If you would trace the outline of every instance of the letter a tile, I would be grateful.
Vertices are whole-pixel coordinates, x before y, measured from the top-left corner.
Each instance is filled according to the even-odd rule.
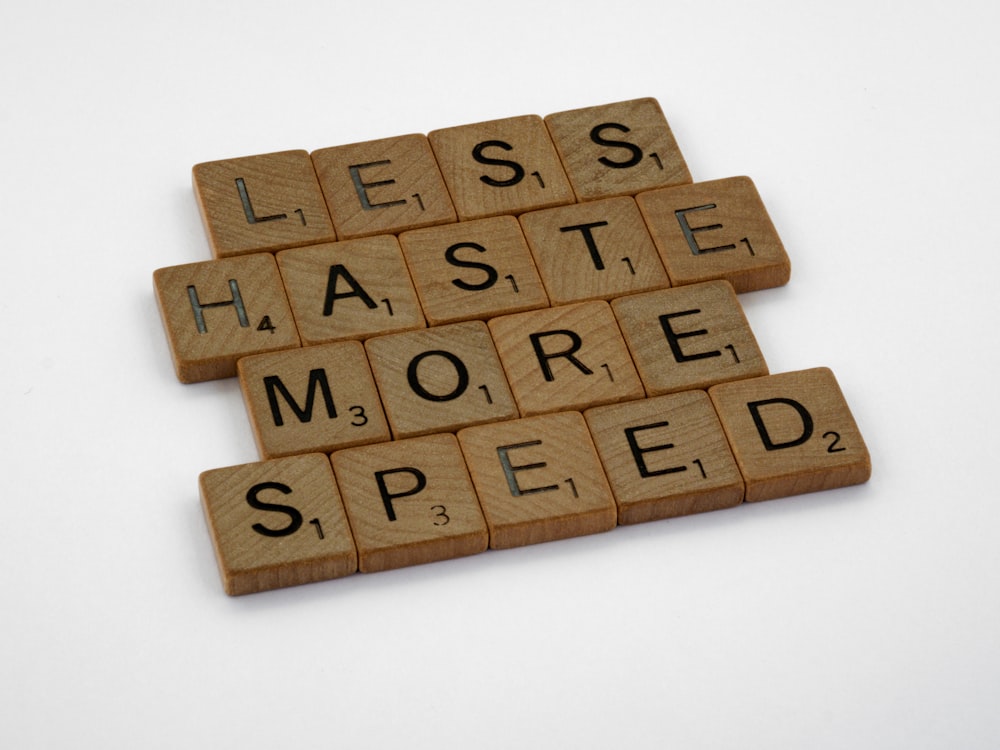
[[[357,571],[357,553],[335,480],[326,455],[310,454],[207,471],[200,475],[199,484],[203,508],[212,538],[225,591],[231,595],[239,595],[347,576]]]
[[[746,483],[746,501],[750,502],[859,484],[868,480],[871,472],[870,456],[834,374],[826,367],[716,385],[708,390]]]

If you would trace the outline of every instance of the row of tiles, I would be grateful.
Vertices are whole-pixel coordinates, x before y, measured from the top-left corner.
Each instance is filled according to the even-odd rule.
[[[201,498],[226,592],[235,595],[423,563],[610,530],[617,525],[645,522],[866,482],[871,472],[868,450],[833,373],[824,367],[727,383],[716,386],[572,412],[560,412],[469,427],[457,431],[319,453],[299,455],[207,471],[199,477]]]

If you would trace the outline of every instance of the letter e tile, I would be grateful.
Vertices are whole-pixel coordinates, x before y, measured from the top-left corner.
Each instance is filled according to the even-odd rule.
[[[579,412],[564,412],[473,427],[459,431],[458,437],[490,531],[490,547],[497,550],[611,530],[616,524],[615,502],[586,424]]]
[[[677,286],[715,279],[727,279],[739,293],[780,286],[790,279],[790,264],[787,254],[754,184],[747,176],[731,178],[655,190],[638,194],[636,199],[673,285]]]
[[[624,525],[732,507],[742,502],[744,491],[743,480],[710,399],[704,391],[694,390],[617,405],[599,407],[586,411],[585,415],[618,505],[618,523]]]
[[[333,474],[326,455],[312,454],[205,471],[199,478],[202,505],[214,546],[225,591],[231,595],[239,595],[347,576],[357,571],[357,553]]]
[[[751,502],[859,484],[868,481],[871,471],[870,455],[835,377],[828,368],[816,368],[717,385],[708,390],[746,483],[746,501]]]
[[[454,434],[439,434],[339,451],[332,454],[331,461],[342,492],[359,553],[359,569],[363,572],[373,572],[470,555],[485,551],[488,544],[487,528],[461,452]]]

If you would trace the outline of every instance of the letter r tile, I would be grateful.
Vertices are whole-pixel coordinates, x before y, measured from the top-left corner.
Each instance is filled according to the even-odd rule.
[[[717,385],[708,390],[746,483],[746,501],[751,502],[865,483],[871,474],[870,456],[835,376],[828,368],[816,368]]]
[[[489,528],[491,549],[503,549],[611,530],[616,524],[615,502],[583,416],[577,412],[563,412],[467,428],[459,431],[458,437]]]
[[[309,154],[303,149],[201,163],[194,166],[192,172],[194,189],[214,257],[220,258],[253,253],[278,251],[282,249],[336,240],[335,232]]]
[[[790,263],[783,245],[754,184],[748,177],[732,177],[719,180],[658,189],[638,194],[636,199],[673,285],[677,286],[718,279],[728,280],[739,293],[780,286],[790,279]]]
[[[153,274],[155,292],[178,378],[181,382],[190,383],[236,376],[236,361],[244,356],[299,347],[299,338],[274,257],[268,253],[207,261],[158,269]]]
[[[412,229],[456,221],[455,211],[426,136],[419,133],[322,149],[311,154],[338,235],[344,239],[381,234],[393,234]]]
[[[203,508],[215,550],[225,591],[232,596],[348,576],[357,571],[357,553],[333,473],[326,455],[310,454],[207,471],[198,478]]]

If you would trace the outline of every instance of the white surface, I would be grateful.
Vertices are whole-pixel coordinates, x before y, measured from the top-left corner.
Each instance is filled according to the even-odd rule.
[[[865,3],[261,3],[23,3],[5,8],[0,26],[0,249],[0,337],[4,448],[0,526],[0,746],[9,748],[360,747],[994,748],[1000,735],[1000,503],[995,476],[998,246],[996,231],[1000,71],[997,6],[973,2]],[[195,162],[291,148],[311,149],[513,115],[550,112],[644,96],[660,100],[696,181],[745,173],[754,178],[793,260],[791,285],[742,297],[772,372],[826,365],[836,372],[872,453],[875,475],[865,486],[611,531],[603,535],[233,599],[223,595],[196,492],[199,472],[257,458],[236,382],[176,383],[152,293],[152,270],[210,257],[188,177]]]

